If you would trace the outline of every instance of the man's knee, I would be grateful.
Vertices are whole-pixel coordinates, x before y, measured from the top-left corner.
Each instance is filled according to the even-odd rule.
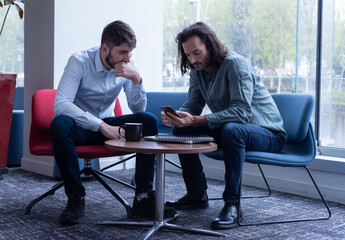
[[[237,141],[244,138],[243,130],[244,124],[236,123],[228,123],[224,125],[221,131],[221,137],[223,140],[223,142],[232,142]]]
[[[65,127],[73,123],[73,119],[71,117],[64,115],[60,115],[55,117],[54,117],[50,125],[50,129],[53,128],[61,129],[62,128],[67,128]]]
[[[54,117],[49,127],[51,136],[56,134],[57,132],[60,136],[63,132],[69,131],[69,129],[75,125],[75,124],[74,120],[70,117],[65,115],[61,115]]]

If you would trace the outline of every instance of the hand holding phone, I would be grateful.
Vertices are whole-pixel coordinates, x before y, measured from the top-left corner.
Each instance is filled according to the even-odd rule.
[[[181,118],[182,117],[178,115],[174,109],[170,106],[162,106],[161,109],[164,113],[168,113],[169,112],[176,116],[177,117]]]

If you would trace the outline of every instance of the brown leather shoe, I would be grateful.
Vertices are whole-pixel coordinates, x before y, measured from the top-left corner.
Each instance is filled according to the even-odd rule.
[[[199,194],[190,194],[188,193],[181,198],[175,201],[167,201],[165,205],[171,207],[173,207],[178,210],[189,209],[204,209],[208,208],[209,204],[208,203],[208,197],[206,191],[205,193]]]

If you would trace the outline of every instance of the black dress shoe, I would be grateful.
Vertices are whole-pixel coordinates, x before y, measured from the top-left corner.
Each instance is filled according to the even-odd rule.
[[[131,210],[131,213],[135,216],[139,216],[152,220],[155,218],[155,191],[152,191],[147,194],[147,197],[143,198],[140,200],[137,199],[137,196],[134,197],[133,206]],[[163,214],[164,218],[172,218],[178,216],[175,208],[171,207],[164,206],[164,210]]]
[[[81,198],[69,198],[66,207],[60,216],[60,221],[58,221],[62,224],[69,225],[78,224],[79,222],[79,218],[84,215],[85,209],[85,198],[83,197]]]
[[[190,194],[188,193],[181,198],[175,201],[167,201],[165,205],[171,207],[173,207],[178,210],[189,209],[204,209],[208,208],[209,204],[208,203],[208,197],[206,191],[205,193],[199,194]]]
[[[243,217],[242,210],[238,211],[237,206],[237,204],[225,204],[223,208],[216,219],[213,221],[211,225],[213,229],[225,229],[232,228],[238,226],[237,217],[239,213],[240,215],[240,219],[244,218]]]

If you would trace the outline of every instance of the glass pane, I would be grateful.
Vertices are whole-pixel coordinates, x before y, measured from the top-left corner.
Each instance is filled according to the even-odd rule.
[[[317,39],[317,20],[318,0],[298,0],[297,3],[297,17],[296,42],[298,43],[296,49],[296,70],[294,82],[295,82],[295,93],[303,93],[310,94],[315,96],[316,70]],[[311,122],[314,123],[315,121],[315,116],[313,113],[311,117]]]
[[[340,148],[345,148],[345,139],[344,135],[345,131],[345,76],[345,19],[344,15],[345,7],[345,2],[341,0],[324,0],[323,13],[322,63],[321,76],[321,87],[320,126],[320,145],[324,146]]]
[[[3,31],[0,37],[0,72],[5,73],[17,73],[17,86],[24,86],[24,21],[20,19],[16,8],[12,6],[8,14],[7,19],[5,23]],[[0,28],[1,26],[8,7],[6,6],[0,9]]]
[[[180,72],[176,67],[177,49],[177,44],[175,43],[175,39],[178,33],[185,27],[196,21],[196,12],[198,8],[194,4],[198,5],[200,3],[195,3],[191,1],[185,0],[164,0],[163,7],[163,65],[163,73],[162,86],[164,91],[188,91],[188,74],[182,76]]]
[[[235,51],[247,58],[261,76],[264,83],[271,93],[306,93],[315,95],[316,72],[317,14],[318,0],[279,0],[275,1],[267,0],[164,0],[164,34],[163,89],[170,91],[186,91],[188,87],[188,76],[182,77],[176,66],[177,47],[174,40],[177,34],[185,27],[199,20],[205,22],[213,28],[223,43],[227,46],[230,51]],[[321,84],[320,109],[320,146],[345,148],[345,79],[345,14],[345,1],[339,0],[323,0],[323,24]],[[312,115],[312,124],[314,121],[314,115]]]
[[[317,0],[303,0],[298,1],[280,0],[275,1],[265,0],[164,0],[164,37],[163,88],[175,91],[188,90],[188,76],[182,77],[176,67],[177,46],[174,40],[177,34],[185,27],[199,20],[205,22],[213,28],[223,43],[227,46],[230,51],[235,51],[247,58],[261,76],[264,83],[271,93],[289,93],[293,92],[314,93],[315,89],[316,24]]]

